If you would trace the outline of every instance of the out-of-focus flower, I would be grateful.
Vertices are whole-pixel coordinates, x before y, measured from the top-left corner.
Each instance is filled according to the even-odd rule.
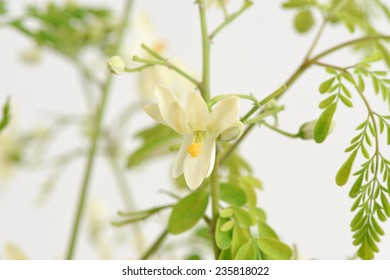
[[[126,68],[126,64],[124,60],[119,56],[111,56],[107,61],[107,66],[110,72],[114,74],[122,74],[125,70]]]
[[[31,48],[26,50],[22,52],[21,57],[21,58],[23,62],[32,64],[37,63],[41,60],[42,56],[41,51],[38,47],[33,47]]]
[[[210,114],[206,103],[200,95],[196,91],[192,90],[188,93],[185,109],[181,106],[173,92],[166,87],[160,85],[156,87],[154,94],[157,99],[158,103],[144,106],[144,111],[155,120],[160,123],[168,126],[184,136],[184,139],[176,159],[173,167],[172,176],[175,178],[184,173],[185,180],[189,188],[193,190],[199,187],[205,178],[209,176],[213,169],[215,161],[216,139],[222,132],[235,125],[237,121],[239,112],[239,98],[234,96],[225,98],[218,102]]]
[[[156,65],[145,69],[138,73],[136,83],[143,103],[149,103],[153,98],[153,92],[155,87],[159,84],[163,84],[179,94],[187,92],[195,86],[191,82],[174,71],[160,65]],[[122,56],[128,63],[128,67],[137,67],[139,64],[131,62],[131,58],[135,55],[145,58],[154,59],[148,53],[141,49],[141,43],[146,45],[163,56],[167,48],[167,42],[157,37],[154,27],[148,15],[144,13],[138,13],[135,18],[132,27],[134,31],[134,35],[132,38],[132,43],[130,47],[126,49],[126,52],[123,52]],[[189,72],[186,66],[181,62],[176,59],[169,58],[170,62]],[[176,96],[180,99],[183,96]]]
[[[314,139],[314,132],[317,121],[318,120],[312,120],[314,121],[307,122],[305,123],[301,126],[298,134],[301,139],[310,140],[310,139]],[[334,124],[333,120],[329,130],[329,134],[332,133],[335,127],[335,122]]]
[[[4,247],[4,259],[7,260],[28,260],[28,258],[24,252],[16,245],[12,243],[8,242],[7,242]]]
[[[9,127],[0,134],[0,185],[6,183],[12,175],[14,171],[16,165],[20,162],[21,152],[20,142],[16,137],[12,127]]]

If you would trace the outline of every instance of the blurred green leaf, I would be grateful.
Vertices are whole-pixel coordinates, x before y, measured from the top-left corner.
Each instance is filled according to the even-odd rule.
[[[171,214],[169,218],[168,227],[168,231],[173,234],[177,234],[182,233],[190,229],[196,225],[203,216],[208,204],[208,193],[203,189],[199,189],[191,193],[187,196],[183,198],[174,206]]]
[[[247,201],[245,192],[239,187],[229,183],[223,183],[221,184],[220,185],[220,199],[232,205],[237,206],[241,206],[245,205]]]
[[[262,237],[257,240],[260,250],[266,255],[268,259],[277,260],[288,260],[292,258],[293,252],[291,248],[289,246],[282,242],[276,239],[267,237]]]
[[[258,259],[258,251],[257,247],[253,244],[252,240],[249,240],[249,241],[242,245],[238,250],[235,256],[234,257],[235,260],[254,260]]]
[[[227,218],[218,218],[217,220],[215,234],[215,240],[217,245],[221,250],[225,250],[230,248],[232,240],[232,231],[228,231],[226,232],[221,230],[221,226],[225,223],[229,221],[229,219]]]
[[[268,237],[276,239],[279,239],[276,233],[275,232],[269,225],[262,221],[259,221],[257,222],[258,226],[259,236],[262,237]]]
[[[294,20],[294,25],[296,30],[301,33],[305,33],[309,31],[314,25],[314,18],[311,11],[304,9],[306,10],[302,10],[297,13]]]
[[[231,255],[234,257],[241,246],[249,240],[250,240],[250,231],[247,229],[245,229],[240,226],[235,226],[233,229],[232,235],[231,248]]]

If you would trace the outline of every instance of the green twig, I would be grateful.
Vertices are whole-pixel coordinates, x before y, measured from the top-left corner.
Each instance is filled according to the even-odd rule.
[[[165,239],[168,235],[168,231],[169,230],[165,229],[156,240],[153,244],[145,253],[141,258],[142,260],[146,260],[158,250]]]
[[[81,219],[84,212],[85,204],[91,176],[94,165],[97,149],[98,140],[100,139],[102,127],[102,122],[105,110],[107,105],[108,95],[112,82],[112,75],[108,74],[106,80],[101,89],[102,97],[100,104],[97,110],[94,126],[94,129],[92,134],[87,163],[82,182],[77,209],[72,229],[71,237],[67,252],[67,259],[73,259],[78,236]],[[113,49],[115,53],[119,48],[123,38],[124,32],[128,24],[128,20],[133,1],[131,0],[127,0],[125,4],[121,25],[117,32],[116,44],[115,44]]]
[[[226,17],[225,16],[225,21],[218,26],[213,32],[212,31],[209,37],[211,41],[212,40],[213,40],[215,36],[233,21],[237,18],[253,5],[253,2],[249,0],[245,0],[242,7],[236,12]]]

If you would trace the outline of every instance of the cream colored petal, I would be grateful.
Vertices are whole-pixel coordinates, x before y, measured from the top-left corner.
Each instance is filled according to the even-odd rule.
[[[214,108],[210,116],[209,126],[209,130],[212,135],[216,137],[223,131],[232,125],[238,118],[239,113],[240,109],[240,103],[238,97],[232,96],[234,97],[228,97],[220,101]]]
[[[143,109],[145,113],[146,113],[157,122],[165,125],[167,124],[162,117],[161,113],[157,104],[146,104],[148,105],[144,105]]]
[[[185,136],[183,142],[179,151],[177,155],[173,166],[172,173],[172,177],[175,178],[176,178],[182,174],[183,174],[183,169],[184,161],[186,157],[188,154],[187,150],[190,144],[192,143],[194,135],[192,134],[190,134]]]
[[[216,156],[216,147],[215,140],[216,139],[212,138],[211,147],[211,157],[209,167],[206,176],[206,178],[210,176],[214,168]]]
[[[186,109],[188,114],[189,120],[191,127],[194,131],[206,131],[209,118],[209,113],[207,105],[203,98],[202,98],[200,94],[193,90],[191,90],[188,95],[186,105]]]
[[[4,249],[4,258],[7,260],[28,260],[28,258],[25,254],[19,247],[12,243],[6,243]]]
[[[168,116],[168,120],[167,121],[169,126],[171,127],[179,133],[185,135],[183,134],[188,134],[192,131],[189,128],[188,117],[187,112],[182,108],[178,102],[173,102],[170,107],[169,111],[167,112]]]
[[[158,101],[159,110],[164,121],[171,127],[179,133],[183,134],[187,134],[189,133],[187,112],[182,108],[173,92],[164,86],[160,85],[155,88],[155,95]]]
[[[191,157],[188,153],[185,159],[183,168],[185,180],[189,188],[193,190],[199,187],[202,183],[205,178],[209,175],[210,167],[211,162],[214,157],[215,160],[215,142],[214,138],[210,135],[206,135],[206,137],[204,140],[201,154],[195,158]]]

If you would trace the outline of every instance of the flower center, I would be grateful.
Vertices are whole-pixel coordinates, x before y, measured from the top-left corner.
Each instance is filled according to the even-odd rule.
[[[192,144],[190,144],[187,150],[190,155],[194,158],[198,157],[201,153],[203,144],[204,136],[204,132],[202,131],[196,131],[194,134],[194,138]]]

